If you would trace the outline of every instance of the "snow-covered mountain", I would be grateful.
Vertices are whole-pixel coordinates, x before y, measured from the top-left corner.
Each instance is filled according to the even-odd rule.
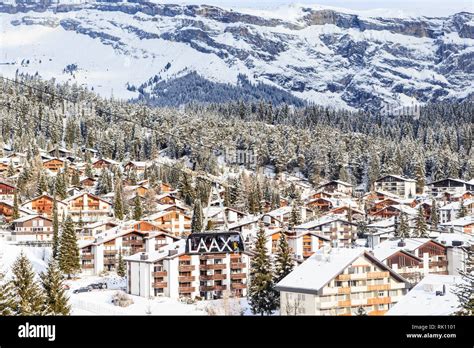
[[[100,3],[87,4],[21,5],[0,4],[0,74],[12,76],[18,71],[85,84],[104,95],[122,98],[136,98],[141,94],[157,100],[178,100],[183,103],[188,95],[197,100],[206,100],[211,94],[228,96],[253,94],[258,98],[281,91],[280,100],[293,102],[295,97],[319,104],[340,108],[379,108],[382,102],[398,105],[450,99],[464,99],[474,96],[474,14],[465,12],[441,18],[392,16],[382,18],[380,13],[341,11],[314,6],[291,6],[270,11],[225,9],[203,5],[164,5],[146,2],[134,3]],[[205,86],[202,93],[191,93]]]

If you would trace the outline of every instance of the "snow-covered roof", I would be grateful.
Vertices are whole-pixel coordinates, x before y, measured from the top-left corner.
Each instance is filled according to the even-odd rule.
[[[452,220],[447,222],[441,223],[442,226],[461,226],[463,227],[469,225],[474,224],[474,216],[466,216],[464,217]]]
[[[124,258],[125,261],[151,262],[155,262],[168,257],[172,256],[175,257],[183,254],[185,251],[186,239],[181,239],[173,243],[167,245],[163,247],[158,250],[149,252],[146,253],[148,257],[145,261],[140,258],[143,253],[140,252],[130,256]],[[177,253],[173,255],[170,255],[168,251],[177,250]]]
[[[382,261],[389,257],[399,250],[404,250],[410,252],[410,253],[418,248],[432,239],[426,238],[405,238],[403,246],[398,245],[401,239],[390,240],[386,240],[375,246],[372,252],[376,258]]]
[[[323,187],[334,183],[342,185],[348,187],[353,187],[353,185],[349,183],[339,180],[333,180],[331,181],[330,181],[326,183],[319,186],[319,187]]]
[[[35,218],[40,218],[51,221],[52,220],[46,217],[41,215],[36,214],[34,215],[26,215],[17,219],[13,220],[12,223],[20,223],[28,221]]]
[[[277,289],[286,290],[304,291],[312,293],[317,293],[329,282],[342,272],[359,257],[363,256],[371,259],[372,261],[377,262],[371,255],[367,253],[365,248],[336,248],[325,254],[323,250],[319,250],[291,272],[277,284]],[[387,267],[378,262],[379,267]],[[399,280],[404,280],[400,276]]]
[[[444,245],[448,246],[452,246],[453,242],[453,241],[457,241],[462,242],[462,245],[474,245],[474,235],[470,235],[463,233],[441,233],[437,236],[436,241]]]
[[[289,213],[292,211],[292,207],[288,205],[288,206],[281,207],[268,212],[264,215],[268,215],[272,217],[278,217]]]
[[[460,208],[461,203],[460,201],[456,201],[447,204],[439,208],[439,210],[459,210]],[[467,206],[472,204],[473,202],[474,204],[474,198],[469,199],[465,200],[464,201],[464,206]]]
[[[351,223],[339,215],[326,215],[317,219],[306,222],[296,226],[295,227],[296,230],[301,230],[314,228],[318,226],[324,225],[335,221],[341,221],[347,223]]]
[[[459,302],[457,297],[453,292],[454,286],[462,281],[461,277],[449,275],[428,274],[407,294],[400,299],[385,315],[450,315],[457,311],[459,306]],[[445,287],[445,292],[443,296],[436,295],[436,292],[443,291],[443,284]]]
[[[418,210],[405,205],[397,204],[399,205],[393,205],[382,208],[380,211],[388,208],[391,207],[399,211],[408,215],[416,215],[418,214]]]
[[[398,175],[386,175],[376,180],[376,182],[382,181],[384,179],[388,177],[392,177],[402,181],[412,182],[416,182],[416,180],[408,178],[403,177]]]
[[[469,184],[469,182],[459,179],[455,178],[453,178],[449,177],[447,178],[442,179],[435,181],[434,181],[428,184],[428,185],[432,185],[436,183],[442,182],[447,180],[452,181],[458,182],[464,184]]]

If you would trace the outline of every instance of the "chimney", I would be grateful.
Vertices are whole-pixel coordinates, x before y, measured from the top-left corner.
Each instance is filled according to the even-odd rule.
[[[168,253],[169,256],[176,255],[178,252],[178,250],[169,250],[169,255]]]
[[[405,244],[404,240],[400,240],[397,245],[398,247],[402,247],[406,246],[406,242]]]
[[[142,254],[141,252],[140,259],[141,260],[148,260],[148,254],[143,252]]]

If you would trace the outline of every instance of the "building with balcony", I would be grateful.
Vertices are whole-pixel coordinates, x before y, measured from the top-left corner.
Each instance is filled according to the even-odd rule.
[[[428,187],[429,194],[435,197],[439,197],[444,194],[448,194],[453,195],[466,193],[464,192],[469,191],[474,191],[474,184],[465,181],[460,179],[448,178],[432,182],[427,185]]]
[[[106,219],[112,215],[112,204],[105,200],[99,197],[89,193],[79,193],[79,194],[68,198],[63,201],[67,204],[67,210],[73,221],[87,223],[95,222]]]
[[[375,246],[372,252],[374,256],[406,279],[413,283],[417,283],[428,274],[448,274],[448,259],[446,246],[428,238],[408,238],[401,240],[399,239],[387,240]]]
[[[299,225],[294,227],[294,230],[298,233],[310,231],[315,233],[320,236],[330,238],[332,245],[345,246],[350,246],[356,238],[357,224],[349,221],[342,217],[337,215],[328,215]]]
[[[53,225],[52,220],[43,216],[35,215],[27,215],[12,221],[13,229],[12,236],[12,240],[19,242],[27,242],[44,241],[52,241],[53,233]]]
[[[248,253],[224,253],[190,254],[185,253],[185,240],[179,240],[162,248],[143,253],[136,254],[126,258],[128,269],[128,292],[133,295],[147,297],[164,296],[174,298],[184,297],[206,299],[214,299],[221,298],[226,290],[232,296],[247,296],[248,271],[250,264],[250,259]]]
[[[411,198],[415,197],[416,193],[416,181],[412,179],[406,178],[396,175],[387,175],[375,181],[375,191],[379,191],[388,192],[397,196],[401,198]]]
[[[280,314],[285,315],[354,315],[361,308],[369,315],[383,315],[406,294],[409,285],[408,281],[363,249],[334,249],[330,250],[326,248],[317,252],[295,269],[277,284],[276,288],[280,293]]]

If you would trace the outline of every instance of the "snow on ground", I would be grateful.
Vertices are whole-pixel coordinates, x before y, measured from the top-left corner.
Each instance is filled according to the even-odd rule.
[[[51,254],[51,248],[47,247],[30,247],[14,245],[10,243],[0,239],[0,250],[1,258],[0,266],[5,273],[7,277],[11,277],[11,267],[19,255],[23,251],[27,257],[31,262],[36,273],[44,272],[47,267],[47,264]]]

